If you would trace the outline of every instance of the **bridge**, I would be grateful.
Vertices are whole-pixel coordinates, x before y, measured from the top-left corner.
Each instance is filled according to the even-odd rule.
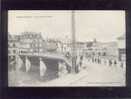
[[[40,77],[44,77],[45,75],[54,77],[58,77],[59,67],[60,64],[63,63],[64,63],[68,72],[70,72],[72,67],[72,62],[70,58],[70,60],[68,59],[63,55],[59,53],[51,53],[47,52],[43,53],[31,53],[27,52],[29,53],[23,53],[13,54],[9,54],[9,58],[10,56],[14,56],[15,58],[14,62],[17,62],[14,64],[16,64],[16,68],[17,70],[21,70],[21,69],[25,71],[26,72],[32,71],[31,70],[31,69],[34,65],[35,67],[36,69],[37,67],[37,72],[39,72]],[[10,62],[10,64],[13,63],[13,62]]]

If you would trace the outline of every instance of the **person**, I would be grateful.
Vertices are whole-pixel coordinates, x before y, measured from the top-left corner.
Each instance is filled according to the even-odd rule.
[[[123,61],[121,61],[121,66],[123,69]]]
[[[115,59],[114,62],[115,67],[117,63]]]
[[[66,69],[68,73],[71,73],[71,68],[67,63],[66,65]]]
[[[100,59],[98,57],[98,64],[100,64]]]
[[[112,61],[110,59],[109,61],[109,66],[113,65],[112,64]]]
[[[83,56],[80,56],[80,68],[82,66],[83,60]]]
[[[65,55],[66,58],[69,59],[71,58],[71,55],[68,51]]]

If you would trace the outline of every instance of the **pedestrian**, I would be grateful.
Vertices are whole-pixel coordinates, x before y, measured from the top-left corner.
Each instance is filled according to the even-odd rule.
[[[99,63],[101,64],[101,59],[99,59]]]
[[[104,63],[106,66],[107,61],[106,63],[106,59],[104,59]]]
[[[112,61],[110,59],[109,61],[109,66],[113,65],[112,64]]]
[[[95,57],[95,62],[96,64],[97,60]]]
[[[80,56],[80,67],[82,67],[83,60],[83,56]]]
[[[67,63],[66,65],[66,69],[68,73],[71,73],[71,68]]]
[[[121,66],[123,69],[123,62],[121,60]]]
[[[115,67],[117,63],[115,59],[114,62]]]

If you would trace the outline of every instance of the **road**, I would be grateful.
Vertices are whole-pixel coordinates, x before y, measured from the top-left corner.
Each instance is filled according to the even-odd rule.
[[[124,69],[123,69],[120,67],[115,67],[113,66],[111,67],[98,64],[91,64],[91,63],[83,69],[77,74],[69,74],[65,76],[54,80],[50,82],[44,84],[40,84],[40,86],[57,86],[55,87],[60,86],[73,86],[71,87],[76,86],[125,86],[125,73]]]
[[[76,81],[75,81],[71,84],[74,86],[124,86],[125,84],[125,77],[126,77],[124,69],[120,68],[122,67],[111,66],[111,67],[103,65],[97,64],[90,64],[89,67],[88,65],[86,71],[88,72],[85,74],[88,74],[80,78]]]
[[[56,85],[56,87],[63,86],[73,86],[71,87],[78,86],[125,86],[125,78],[126,76],[125,69],[124,69],[119,66],[109,66],[87,62],[86,65],[87,66],[84,66],[78,74],[68,74],[63,76],[50,81],[45,82],[41,81],[39,79],[35,79],[39,77],[32,76],[35,74],[32,75],[29,75],[25,73],[19,74],[21,77],[18,77],[19,79],[18,81],[20,82],[18,86],[32,86],[36,87],[41,86],[55,87]],[[14,76],[15,75],[11,76],[14,77]],[[16,75],[18,76],[18,74]],[[22,75],[24,76],[21,76]]]

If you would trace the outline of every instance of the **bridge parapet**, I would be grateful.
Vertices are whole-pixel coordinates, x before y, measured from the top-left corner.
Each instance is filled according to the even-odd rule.
[[[20,56],[25,56],[34,57],[38,57],[50,59],[56,59],[56,60],[65,62],[67,64],[69,64],[67,65],[71,67],[71,63],[72,64],[64,55],[56,53],[19,53]]]

